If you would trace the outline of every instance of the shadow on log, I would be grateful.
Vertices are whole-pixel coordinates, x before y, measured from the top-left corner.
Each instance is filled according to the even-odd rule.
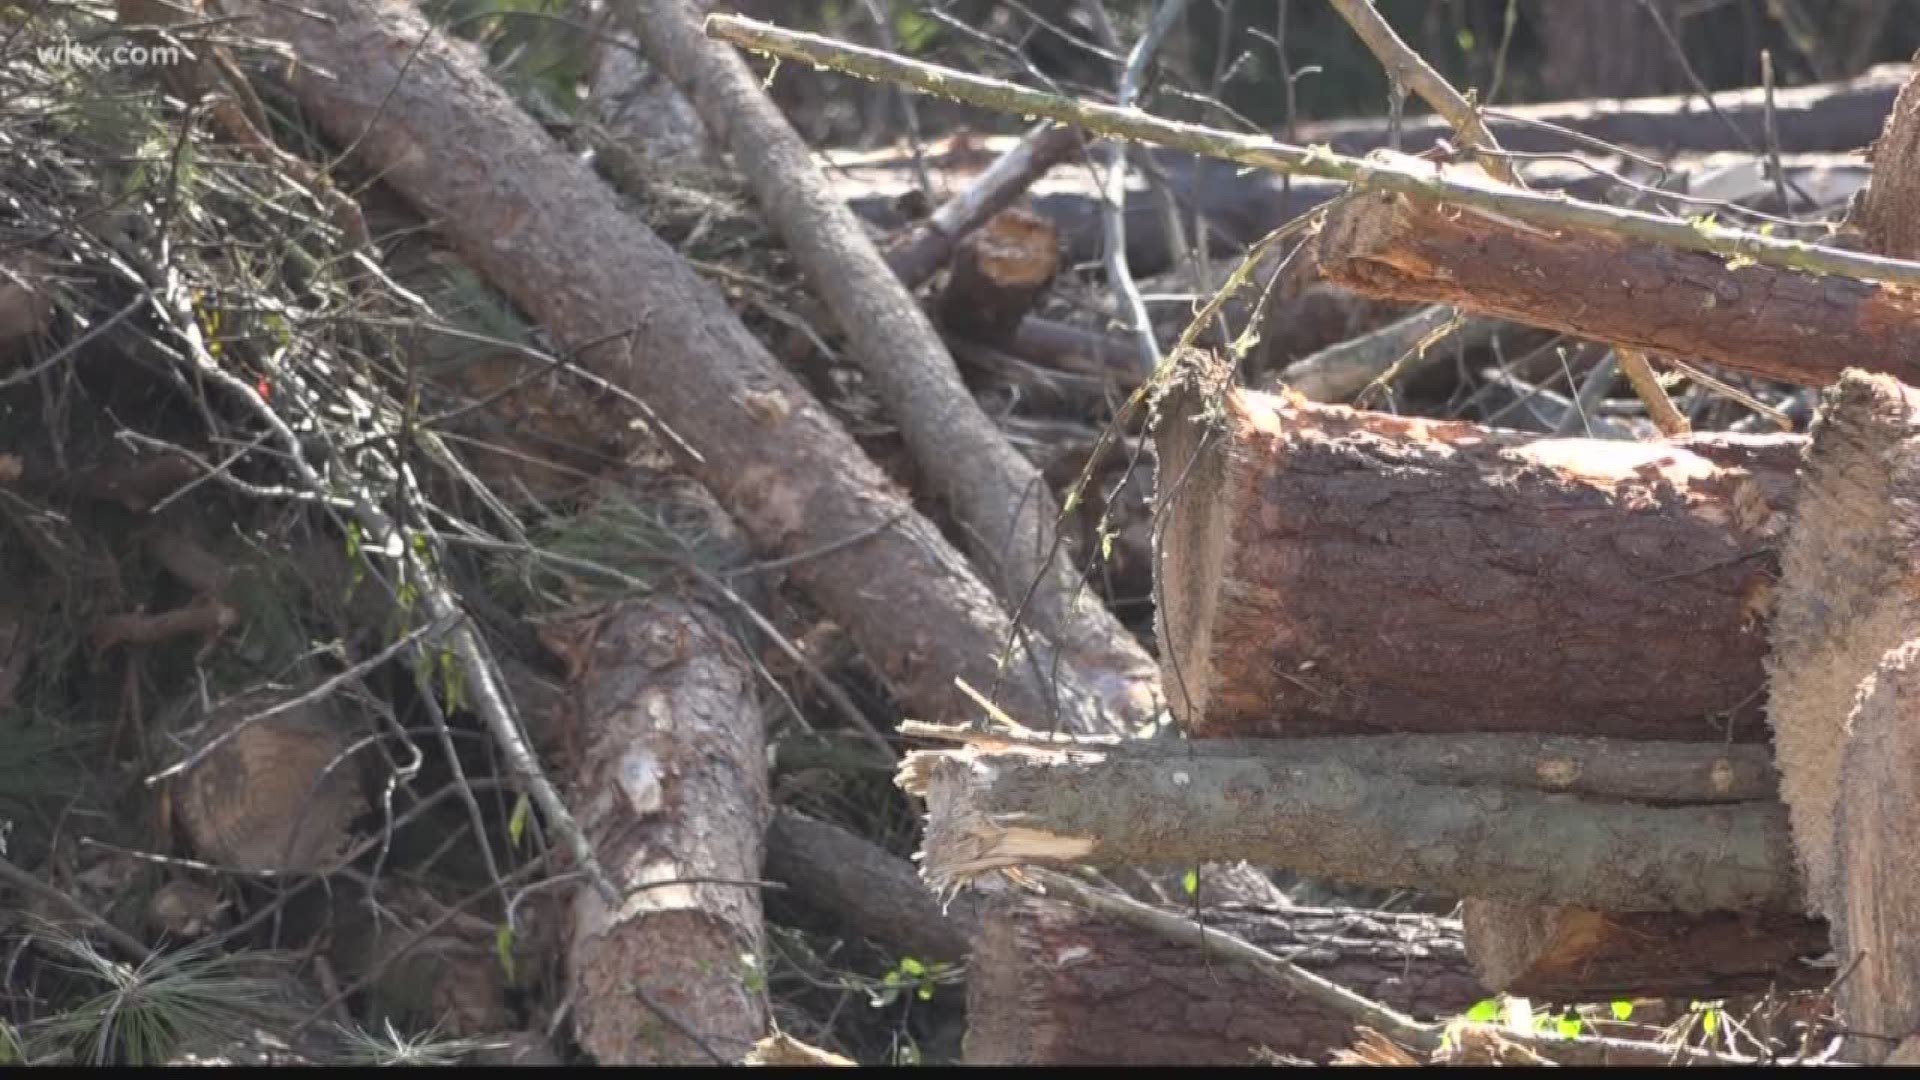
[[[1396,417],[1224,387],[1218,364],[1199,362],[1160,401],[1157,420],[1160,610],[1157,618],[1169,703],[1188,734],[1201,738],[1422,732],[1521,731],[1651,739],[1761,741],[1768,735],[1758,716],[1766,641],[1761,606],[1801,440],[1791,437],[1698,436],[1649,444],[1538,438],[1466,424]]]
[[[1259,1063],[1261,1051],[1320,1060],[1353,1039],[1352,1023],[1303,997],[1278,993],[1271,982],[1243,966],[1208,957],[1201,943],[1162,940],[1060,901],[1024,897],[992,903],[973,943],[968,992],[969,1028],[964,1048],[967,1064],[1081,1064],[1242,1065]],[[1206,911],[1205,924],[1291,958],[1294,964],[1421,1019],[1456,1014],[1486,995],[1467,964],[1456,922],[1421,916],[1309,908],[1277,910],[1230,907]]]

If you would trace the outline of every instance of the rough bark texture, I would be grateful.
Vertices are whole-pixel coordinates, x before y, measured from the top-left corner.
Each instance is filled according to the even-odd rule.
[[[810,554],[789,567],[791,577],[852,634],[904,705],[929,715],[956,715],[969,708],[952,685],[958,675],[981,687],[995,685],[996,658],[1009,633],[1005,614],[966,563],[735,317],[718,291],[702,281],[657,236],[622,211],[615,196],[512,103],[468,45],[431,32],[410,4],[321,0],[300,11],[275,4],[249,7],[252,28],[290,43],[306,65],[294,73],[293,86],[317,121],[432,219],[460,253],[601,376],[652,404],[695,453],[681,455],[687,469],[719,498],[765,553]],[[1054,675],[1018,656],[1000,686],[1004,705],[1017,714],[1050,715],[1057,706],[1065,726],[1096,727],[1096,704],[1069,671]]]
[[[1850,1040],[1853,1057],[1875,1063],[1900,1040],[1920,1031],[1920,868],[1913,856],[1920,844],[1920,694],[1920,639],[1911,639],[1889,652],[1866,684],[1847,724],[1846,748],[1839,769],[1842,793],[1835,812],[1834,845],[1836,906],[1831,910],[1836,952],[1844,965],[1858,961],[1837,991],[1837,1012],[1846,1029],[1863,1034]],[[1909,496],[1902,499],[1908,515],[1915,509]]]
[[[1538,230],[1455,208],[1388,195],[1366,195],[1335,208],[1317,242],[1321,268],[1329,279],[1367,296],[1453,305],[1469,311],[1649,351],[1671,353],[1778,380],[1806,385],[1828,384],[1850,365],[1920,381],[1920,295],[1899,288],[1754,264],[1730,269],[1728,260],[1600,233]]]
[[[1465,946],[1478,976],[1489,989],[1542,1002],[1569,1004],[1637,996],[1707,999],[1780,990],[1818,989],[1832,980],[1832,969],[1810,965],[1829,949],[1825,923],[1790,912],[1757,912],[1746,914],[1611,913],[1571,907],[1537,907],[1477,898],[1464,901],[1463,919]]]
[[[766,875],[785,884],[810,907],[834,915],[851,930],[925,960],[955,962],[965,959],[970,933],[979,920],[980,895],[961,893],[945,908],[920,879],[912,864],[837,826],[788,810],[776,812],[767,837]]]
[[[1099,696],[1109,716],[1103,726],[1129,729],[1151,720],[1158,710],[1157,673],[1150,657],[1090,591],[1080,587],[1054,541],[1055,507],[1038,473],[976,404],[930,322],[822,174],[807,147],[767,97],[758,78],[732,47],[706,38],[687,0],[637,0],[615,9],[649,54],[693,103],[707,125],[738,160],[755,164],[744,172],[762,209],[850,340],[851,353],[903,436],[920,470],[962,524],[972,555],[1001,596],[1064,652],[1067,662]]]
[[[604,864],[629,899],[616,913],[592,889],[578,889],[568,963],[576,1038],[602,1064],[712,1064],[705,1050],[658,1014],[663,1009],[729,1062],[739,1060],[766,1031],[765,996],[752,987],[746,958],[761,957],[763,930],[757,880],[769,810],[762,711],[755,699],[753,669],[722,623],[699,604],[661,595],[584,614],[553,630],[570,640],[564,652],[585,667],[574,674],[573,726],[580,749],[572,781],[575,812]]]
[[[1772,632],[1769,708],[1784,799],[1789,809],[1811,910],[1833,915],[1844,900],[1834,892],[1833,812],[1842,784],[1840,766],[1848,717],[1860,686],[1890,649],[1904,642],[1920,624],[1920,568],[1913,559],[1920,536],[1913,514],[1920,490],[1915,458],[1906,447],[1920,429],[1920,394],[1886,377],[1851,372],[1827,392],[1810,434],[1799,505],[1784,545]]]
[[[1868,185],[1857,197],[1848,214],[1847,224],[1861,233],[1866,249],[1888,256],[1909,259],[1920,257],[1920,71],[1916,71],[1901,91],[1889,113],[1884,129],[1867,154],[1874,168]]]
[[[940,319],[947,330],[996,347],[1011,342],[1019,325],[1051,283],[1059,268],[1057,237],[1049,221],[1034,214],[1016,209],[1003,210],[956,246],[948,280],[939,300]]]
[[[969,969],[966,1063],[978,1065],[1248,1065],[1260,1050],[1319,1060],[1350,1042],[1354,1032],[1350,1022],[1301,997],[1278,994],[1271,983],[1246,969],[1208,956],[1199,943],[1161,940],[1059,901],[1024,898],[992,905],[976,937]],[[1207,909],[1204,923],[1291,958],[1295,964],[1420,1019],[1455,1015],[1485,995],[1466,963],[1455,922],[1419,916],[1308,908],[1280,910],[1229,907]]]
[[[936,889],[965,882],[988,870],[1025,864],[1117,866],[1239,861],[1359,884],[1622,911],[1799,910],[1802,901],[1783,809],[1772,803],[1653,808],[1631,803],[1602,804],[1531,792],[1425,784],[1329,762],[1283,767],[1242,758],[1195,757],[1178,766],[1133,755],[1027,748],[997,752],[976,749],[910,753],[902,768],[902,786],[927,800],[922,872]]]
[[[1200,364],[1161,403],[1155,436],[1158,462],[1160,636],[1171,708],[1196,737],[1341,735],[1388,732],[1532,731],[1649,739],[1762,741],[1767,735],[1758,717],[1766,642],[1761,606],[1800,442],[1793,437],[1700,436],[1654,443],[1535,438],[1461,423],[1399,418],[1219,386],[1217,366]]]
[[[1498,111],[1571,129],[1612,143],[1672,151],[1744,151],[1765,144],[1765,91],[1759,87],[1715,95],[1716,114],[1694,95],[1607,101],[1580,100],[1504,108]],[[1908,64],[1878,66],[1854,80],[1776,91],[1774,104],[1781,148],[1792,151],[1852,151],[1873,140],[1910,69]],[[1335,152],[1354,155],[1389,146],[1388,124],[1382,119],[1307,124],[1299,132],[1302,145],[1328,143]],[[1516,123],[1490,114],[1486,120],[1505,150],[1530,152],[1565,151],[1568,138],[1538,124]],[[1402,125],[1403,145],[1416,150],[1450,134],[1448,125],[1437,116],[1408,117]]]

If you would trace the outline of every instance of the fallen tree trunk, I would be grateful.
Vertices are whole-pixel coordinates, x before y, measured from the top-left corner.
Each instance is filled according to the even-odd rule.
[[[1822,386],[1852,365],[1920,382],[1920,294],[1871,282],[1753,265],[1609,234],[1571,229],[1546,231],[1455,207],[1378,193],[1354,198],[1332,210],[1317,243],[1320,266],[1328,279],[1367,296],[1452,305],[1473,313],[1538,326],[1637,349],[1674,354],[1785,382]]]
[[[1321,1060],[1351,1042],[1353,1022],[1300,995],[1283,994],[1252,970],[1211,957],[1202,943],[1163,940],[1061,901],[1028,897],[989,904],[969,962],[967,1064],[1081,1064],[1241,1065],[1258,1063],[1260,1051]],[[1466,963],[1455,922],[1423,916],[1308,908],[1279,910],[1208,908],[1205,923],[1290,958],[1293,963],[1375,1000],[1425,1019],[1455,1015],[1485,995]]]
[[[1038,473],[975,403],[934,328],[820,171],[809,150],[764,93],[760,81],[731,46],[709,39],[686,0],[641,0],[615,9],[652,58],[694,104],[709,129],[741,160],[755,163],[745,174],[761,208],[849,339],[851,353],[912,452],[916,464],[959,521],[974,559],[1003,600],[1061,651],[1068,665],[1098,690],[1108,713],[1100,727],[1128,731],[1154,719],[1159,709],[1157,672],[1151,658],[1112,613],[1081,583],[1057,545],[1053,525],[1058,513]]]
[[[1826,923],[1789,911],[1696,914],[1604,912],[1574,907],[1550,908],[1473,897],[1464,901],[1462,917],[1465,945],[1479,979],[1490,989],[1544,1003],[1575,1003],[1646,996],[1700,1000],[1777,991],[1819,989],[1833,980],[1833,969],[1813,964],[1829,949]]]
[[[846,927],[922,960],[955,963],[966,960],[970,937],[979,923],[984,897],[962,892],[945,905],[924,885],[911,863],[840,827],[787,809],[776,812],[767,835],[766,876],[782,883],[811,908],[833,916]]]
[[[1565,151],[1577,143],[1551,128],[1565,128],[1608,143],[1677,152],[1746,151],[1767,144],[1765,88],[1716,93],[1710,110],[1692,94],[1608,101],[1578,100],[1489,110],[1484,119],[1504,149],[1523,152]],[[1873,141],[1911,68],[1904,63],[1879,66],[1853,80],[1775,91],[1772,104],[1779,148],[1793,152],[1849,152]],[[1327,144],[1337,153],[1356,155],[1391,146],[1390,124],[1382,118],[1303,125],[1298,140],[1302,145]],[[1416,116],[1401,121],[1401,144],[1417,150],[1450,135],[1450,126],[1439,116]]]
[[[952,257],[955,245],[1018,200],[1036,180],[1080,150],[1084,142],[1079,132],[1070,127],[1048,123],[1041,126],[1002,156],[963,191],[890,243],[884,257],[908,290],[916,289],[930,279]]]
[[[1920,255],[1920,69],[1916,71],[1901,90],[1887,118],[1886,126],[1866,155],[1874,168],[1867,185],[1848,212],[1846,225],[1858,231],[1867,249],[1892,257],[1912,259]]]
[[[1198,364],[1161,400],[1156,431],[1161,606],[1157,620],[1171,708],[1189,735],[1202,738],[1418,732],[1521,731],[1667,740],[1762,742],[1767,733],[1757,714],[1767,641],[1760,619],[1779,511],[1785,507],[1801,443],[1793,437],[1698,436],[1654,443],[1535,438],[1461,423],[1402,418],[1223,387],[1219,365]]]
[[[1241,861],[1354,883],[1618,911],[1798,911],[1804,899],[1792,862],[1785,811],[1774,803],[1653,808],[1631,803],[1605,804],[1540,793],[1426,784],[1329,762],[1283,768],[1243,758],[1149,758],[1124,753],[1023,747],[1017,750],[914,751],[901,766],[900,785],[928,804],[922,873],[936,890],[964,883],[989,870],[1022,865],[1126,866]]]
[[[1920,572],[1912,558],[1920,537],[1917,437],[1920,432],[1920,392],[1886,377],[1850,372],[1826,394],[1812,429],[1801,506],[1784,550],[1774,637],[1771,710],[1781,778],[1811,907],[1831,920],[1836,957],[1849,972],[1838,992],[1838,1010],[1856,1056],[1874,1062],[1920,1025],[1920,951],[1920,881],[1910,869],[1920,750],[1913,735],[1920,652]]]
[[[1637,742],[1613,739],[1513,734],[1402,735],[1277,739],[1219,738],[1177,741],[1051,736],[1026,730],[983,733],[973,729],[905,721],[900,729],[905,737],[962,743],[985,752],[1033,750],[1043,753],[1094,752],[1109,762],[1130,761],[1162,771],[1186,772],[1189,782],[1247,770],[1264,772],[1283,784],[1290,771],[1334,764],[1429,784],[1563,793],[1597,801],[1629,801],[1660,806],[1776,801],[1777,787],[1770,749],[1760,744]]]
[[[567,957],[576,1038],[602,1064],[713,1064],[709,1051],[735,1062],[766,1032],[765,996],[753,989],[745,958],[761,957],[764,931],[757,882],[769,812],[762,708],[757,703],[754,671],[723,623],[700,604],[662,594],[550,622],[545,633],[574,669],[569,725],[580,751],[572,785],[579,821],[628,900],[616,912],[590,889],[576,893],[573,934]]]
[[[850,633],[905,707],[931,715],[960,715],[969,707],[953,688],[956,675],[983,689],[998,684],[1004,706],[1021,715],[1061,715],[1063,727],[1095,730],[1105,708],[1075,675],[1019,648],[1003,676],[995,660],[1010,637],[1007,617],[964,560],[878,471],[850,438],[739,322],[722,298],[653,233],[631,218],[584,164],[564,152],[491,81],[470,46],[434,33],[408,4],[320,0],[307,6],[327,19],[272,6],[247,9],[256,27],[291,44],[306,66],[293,73],[293,87],[320,125],[432,218],[466,260],[577,353],[582,366],[660,410],[681,461],[735,516],[762,551],[799,555],[786,572]]]

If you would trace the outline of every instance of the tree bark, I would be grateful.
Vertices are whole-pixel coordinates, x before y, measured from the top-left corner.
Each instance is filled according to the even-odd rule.
[[[949,332],[993,346],[1003,346],[1013,340],[1018,327],[1051,283],[1059,269],[1057,237],[1048,221],[1028,212],[1008,208],[957,244],[946,286],[941,293],[938,304],[942,324]]]
[[[1901,90],[1888,115],[1885,127],[1867,154],[1873,168],[1871,178],[1850,209],[1846,223],[1860,233],[1867,249],[1883,255],[1908,259],[1920,258],[1920,69],[1916,71]]]
[[[1767,641],[1759,615],[1771,565],[1766,556],[1788,503],[1800,441],[1793,437],[1704,436],[1637,444],[1575,439],[1542,439],[1460,423],[1395,417],[1223,387],[1221,367],[1201,363],[1161,400],[1156,430],[1161,534],[1158,627],[1173,712],[1192,737],[1346,735],[1386,732],[1520,731],[1650,739],[1755,742],[1767,738],[1757,715]]]
[[[737,320],[717,291],[699,279],[657,236],[622,211],[614,196],[493,84],[470,47],[434,33],[409,5],[318,0],[302,12],[271,5],[248,8],[256,27],[291,44],[306,65],[293,76],[295,91],[322,126],[431,218],[464,257],[577,354],[583,366],[657,408],[681,441],[680,460],[734,514],[762,551],[798,556],[787,573],[850,632],[905,707],[931,715],[961,715],[970,707],[953,687],[956,675],[981,688],[994,686],[1009,627],[1005,614],[962,558],[862,454],[850,438]],[[1054,673],[1044,658],[1018,650],[1000,685],[1003,705],[1018,715],[1061,715],[1063,727],[1090,730],[1100,725],[1099,704],[1071,670]]]
[[[1558,0],[1538,5],[1537,26],[1546,53],[1541,69],[1548,92],[1564,98],[1583,99],[1647,96],[1678,90],[1680,73],[1676,70],[1671,50],[1650,13],[1637,4],[1625,6],[1606,0]],[[1660,0],[1664,16],[1672,23],[1672,0]]]
[[[602,1064],[711,1064],[710,1051],[737,1062],[766,1031],[765,996],[751,986],[749,964],[762,964],[762,912],[757,886],[769,809],[762,709],[756,701],[754,671],[719,619],[695,602],[663,594],[576,615],[549,628],[573,666],[572,742],[580,748],[571,785],[580,823],[628,900],[615,912],[591,889],[578,890],[568,963],[576,1038]]]
[[[1550,232],[1451,207],[1389,195],[1365,195],[1334,208],[1317,242],[1320,264],[1328,279],[1368,296],[1454,305],[1464,310],[1648,351],[1670,353],[1785,382],[1824,386],[1851,365],[1920,381],[1920,298],[1905,290],[1857,280],[1754,265],[1731,268],[1728,260],[1607,234],[1568,229]]]
[[[1020,199],[1037,179],[1080,150],[1084,142],[1079,132],[1073,128],[1049,123],[1033,132],[1006,153],[961,192],[889,244],[885,260],[909,290],[917,289],[952,258],[955,245]]]
[[[1853,372],[1827,391],[1812,429],[1795,520],[1784,542],[1772,631],[1769,711],[1781,781],[1812,909],[1832,916],[1843,899],[1834,892],[1833,812],[1843,784],[1840,770],[1847,720],[1860,687],[1890,649],[1903,643],[1920,625],[1919,577],[1910,557],[1920,533],[1912,517],[1913,465],[1906,446],[1920,428],[1920,393],[1885,377]]]
[[[707,39],[686,0],[641,0],[617,9],[652,58],[693,102],[707,125],[738,159],[756,164],[745,172],[760,205],[850,339],[852,354],[901,431],[919,468],[950,506],[966,531],[972,553],[999,594],[1060,648],[1071,667],[1086,678],[1108,712],[1103,727],[1130,729],[1153,719],[1158,709],[1157,673],[1150,657],[1090,591],[1081,587],[1057,547],[1052,526],[1057,513],[1039,475],[975,403],[934,328],[825,179],[805,145],[763,92],[761,82],[730,45]]]
[[[1920,841],[1915,808],[1920,805],[1920,731],[1914,722],[1920,697],[1920,636],[1920,627],[1907,623],[1908,640],[1888,652],[1868,681],[1847,721],[1846,744],[1838,772],[1840,794],[1834,816],[1834,904],[1829,913],[1833,921],[1835,950],[1843,965],[1854,965],[1837,990],[1836,1005],[1840,1020],[1854,1035],[1849,1040],[1852,1057],[1871,1064],[1882,1060],[1898,1041],[1920,1033],[1920,879],[1912,855]],[[1902,499],[1910,514],[1913,506],[1908,495]],[[1906,467],[1909,492],[1913,473]]]
[[[1561,152],[1569,149],[1569,139],[1545,125],[1565,128],[1609,143],[1676,152],[1750,152],[1753,146],[1766,145],[1764,88],[1757,87],[1714,95],[1715,110],[1707,109],[1694,94],[1615,101],[1577,100],[1501,108],[1498,112],[1522,118],[1518,123],[1492,113],[1485,119],[1504,149],[1525,152]],[[1878,66],[1854,80],[1775,91],[1774,109],[1781,149],[1796,152],[1848,152],[1873,141],[1911,68],[1903,63]],[[1388,122],[1379,118],[1303,125],[1298,139],[1302,145],[1327,144],[1337,153],[1356,155],[1390,146]],[[1449,125],[1437,116],[1406,117],[1401,126],[1402,145],[1417,149],[1449,135]]]
[[[1819,989],[1831,981],[1833,970],[1808,963],[1828,951],[1826,924],[1791,912],[1713,913],[1699,914],[1604,912],[1574,907],[1540,907],[1476,898],[1463,902],[1463,929],[1466,948],[1478,976],[1489,989],[1542,1002],[1569,1004],[1632,997],[1708,999],[1769,992]]]
[[[1359,884],[1621,911],[1799,910],[1804,900],[1794,869],[1784,810],[1773,803],[1653,808],[1631,803],[1606,804],[1532,792],[1431,784],[1370,773],[1333,761],[1284,766],[1243,758],[1169,755],[1164,759],[1080,749],[978,750],[910,753],[902,768],[901,785],[928,803],[922,873],[937,890],[964,883],[989,870],[1025,864],[1115,866],[1241,861]]]
[[[1355,1034],[1351,1022],[1298,995],[1278,994],[1271,983],[1245,967],[1210,958],[1201,943],[1162,940],[1060,901],[1025,898],[992,904],[974,940],[969,970],[966,1063],[976,1065],[1244,1065],[1257,1063],[1260,1050],[1323,1061]],[[1324,909],[1209,908],[1204,923],[1286,956],[1296,964],[1376,1000],[1424,1019],[1455,1014],[1485,995],[1466,963],[1455,922],[1421,916]]]
[[[837,826],[783,809],[775,814],[767,838],[766,875],[786,885],[810,907],[834,916],[849,929],[926,961],[956,963],[966,959],[969,937],[978,923],[984,898],[972,892],[959,894],[945,907],[922,882],[912,864]]]

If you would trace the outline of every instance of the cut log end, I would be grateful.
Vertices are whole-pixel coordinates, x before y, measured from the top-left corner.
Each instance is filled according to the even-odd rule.
[[[348,753],[350,738],[343,717],[325,700],[302,704],[251,723],[247,719],[285,701],[263,693],[248,693],[221,705],[209,718],[204,730],[209,741],[241,727],[180,779],[174,795],[183,827],[196,854],[210,862],[251,871],[309,873],[323,870],[350,845],[352,823],[366,808],[358,760]]]
[[[955,250],[949,280],[940,298],[942,323],[954,334],[1000,346],[1012,340],[1017,327],[1055,277],[1059,267],[1058,235],[1051,221],[1030,212],[1011,207],[996,214],[978,231],[964,239]]]
[[[1632,996],[1713,998],[1780,990],[1814,989],[1824,985],[1832,971],[1807,963],[1828,949],[1825,924],[1790,913],[1608,913],[1573,907],[1538,907],[1486,899],[1468,899],[1463,905],[1464,938],[1476,972],[1489,989],[1542,1001],[1567,1004]]]
[[[1813,426],[1797,516],[1783,548],[1772,630],[1769,709],[1784,800],[1789,808],[1795,844],[1813,909],[1833,915],[1833,815],[1845,723],[1860,684],[1886,652],[1915,631],[1914,590],[1920,583],[1912,555],[1917,537],[1908,521],[1920,496],[1919,461],[1902,448],[1920,426],[1920,395],[1888,377],[1849,371],[1827,394]]]
[[[1847,1029],[1886,1038],[1854,1038],[1853,1053],[1870,1062],[1889,1052],[1891,1041],[1920,1030],[1920,872],[1912,853],[1920,848],[1920,820],[1913,809],[1920,804],[1920,726],[1915,723],[1916,702],[1920,702],[1920,640],[1910,640],[1888,653],[1862,689],[1834,780],[1839,792],[1833,830],[1835,952],[1852,971],[1838,986],[1838,1012]]]

